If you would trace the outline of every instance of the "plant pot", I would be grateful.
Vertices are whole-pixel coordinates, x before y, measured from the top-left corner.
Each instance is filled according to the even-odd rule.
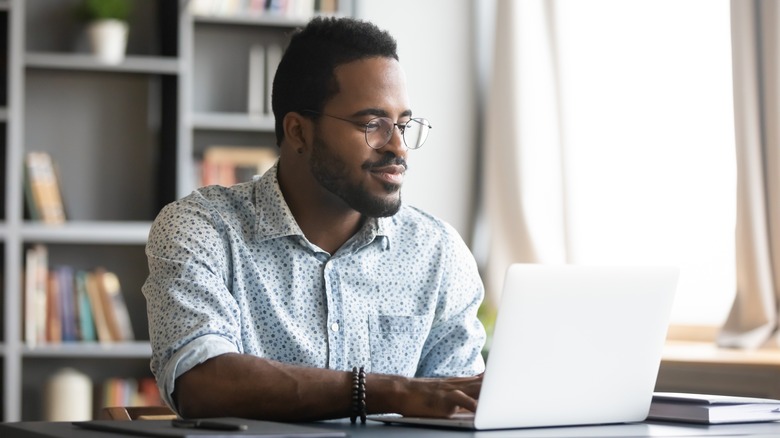
[[[122,62],[124,58],[127,44],[128,28],[128,24],[120,20],[108,19],[95,21],[89,24],[87,29],[92,51],[99,61],[108,64],[117,64]]]

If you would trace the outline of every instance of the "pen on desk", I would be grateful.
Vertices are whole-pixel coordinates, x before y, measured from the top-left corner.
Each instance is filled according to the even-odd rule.
[[[172,426],[182,428],[208,429],[211,430],[236,431],[243,431],[248,429],[248,425],[234,423],[212,419],[173,419],[171,422]]]

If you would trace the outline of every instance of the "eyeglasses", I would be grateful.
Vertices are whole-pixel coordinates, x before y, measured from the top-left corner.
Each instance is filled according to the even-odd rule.
[[[304,110],[303,112],[324,116],[351,123],[365,129],[365,139],[368,146],[373,149],[377,150],[382,148],[389,142],[392,137],[395,126],[400,130],[405,146],[409,149],[419,149],[425,142],[432,127],[427,119],[423,118],[414,118],[402,123],[396,123],[392,119],[385,117],[377,117],[373,118],[366,123],[335,116],[311,110]]]

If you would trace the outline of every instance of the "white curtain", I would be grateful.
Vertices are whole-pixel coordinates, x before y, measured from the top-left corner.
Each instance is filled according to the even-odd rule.
[[[517,262],[560,263],[566,262],[566,233],[562,149],[554,33],[553,2],[546,0],[498,0],[496,4],[495,49],[485,112],[483,169],[485,215],[490,236],[484,277],[488,301],[495,304],[502,287],[505,271],[509,264]]]
[[[758,348],[780,345],[780,334],[778,330],[778,317],[780,297],[780,125],[780,27],[780,8],[777,0],[731,0],[734,96],[738,186],[737,193],[736,256],[737,272],[737,294],[730,313],[718,339],[719,345],[727,347]]]

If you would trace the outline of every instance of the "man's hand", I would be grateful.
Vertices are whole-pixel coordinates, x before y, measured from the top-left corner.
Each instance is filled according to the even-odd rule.
[[[408,416],[437,417],[448,417],[463,410],[475,412],[483,378],[482,374],[471,377],[445,378],[417,378],[407,379],[396,376],[369,374],[366,379],[366,404],[369,412],[380,413],[392,412]]]

